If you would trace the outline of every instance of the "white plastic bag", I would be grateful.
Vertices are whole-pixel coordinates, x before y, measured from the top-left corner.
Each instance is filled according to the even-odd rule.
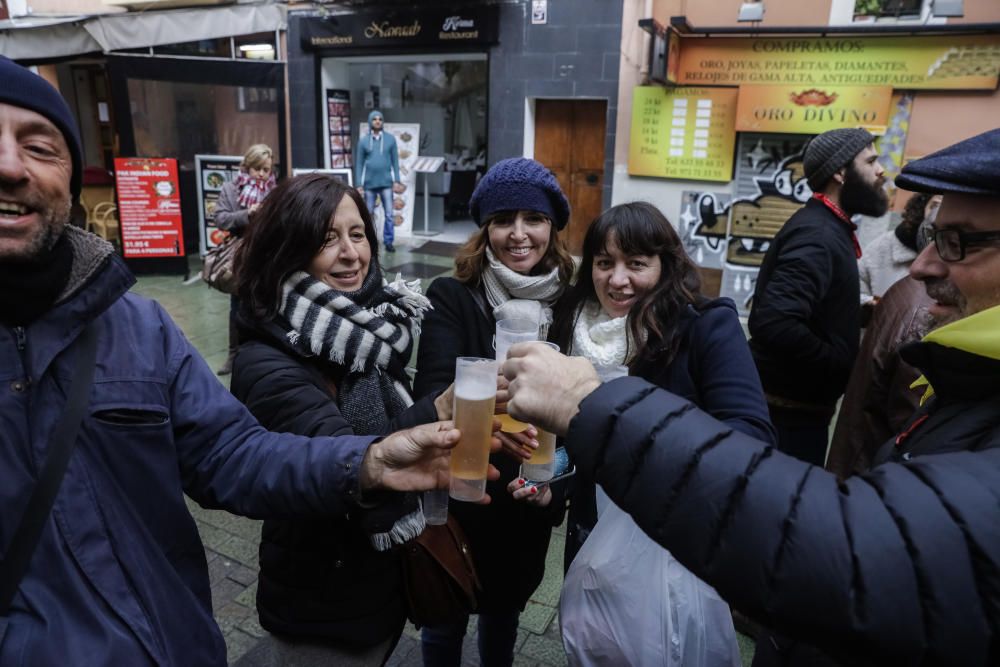
[[[740,667],[741,661],[729,607],[710,586],[698,579],[644,533],[626,512],[610,501],[566,574],[559,609],[562,638],[570,665],[705,667]]]

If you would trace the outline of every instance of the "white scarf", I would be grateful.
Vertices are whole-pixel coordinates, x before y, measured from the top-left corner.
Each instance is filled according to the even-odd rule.
[[[565,287],[560,279],[558,267],[545,274],[535,275],[525,275],[512,270],[497,259],[491,249],[487,246],[485,251],[489,264],[483,272],[482,278],[487,298],[495,312],[511,299],[525,299],[538,301],[541,305],[540,335],[544,338],[552,319],[551,304],[555,302],[562,293]]]
[[[627,317],[612,318],[604,311],[598,302],[588,302],[581,309],[575,323],[570,350],[566,354],[583,356],[596,366],[625,365],[628,347]]]

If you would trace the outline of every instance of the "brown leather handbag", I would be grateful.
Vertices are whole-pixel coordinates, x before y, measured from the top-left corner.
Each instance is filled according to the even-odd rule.
[[[428,525],[419,536],[402,547],[402,560],[404,587],[409,619],[416,627],[444,625],[453,622],[474,611],[477,606],[477,594],[482,590],[466,537],[454,517],[449,515],[446,525]]]

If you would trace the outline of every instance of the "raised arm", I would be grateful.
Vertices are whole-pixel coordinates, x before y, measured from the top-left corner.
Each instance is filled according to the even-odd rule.
[[[864,656],[882,664],[944,664],[983,665],[996,656],[997,620],[1000,616],[1000,524],[997,520],[1000,497],[1000,450],[921,457],[904,465],[888,464],[840,484],[832,474],[781,453],[720,423],[687,401],[636,378],[623,378],[600,386],[581,403],[565,440],[582,476],[594,477],[652,538],[671,551],[690,570],[716,588],[731,604],[776,629],[845,656]]]

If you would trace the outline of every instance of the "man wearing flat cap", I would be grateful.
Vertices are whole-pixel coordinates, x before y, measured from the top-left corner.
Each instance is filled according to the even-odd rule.
[[[924,283],[941,326],[900,353],[923,374],[924,403],[899,434],[883,446],[871,471],[843,479],[733,430],[687,401],[634,376],[601,383],[587,360],[562,356],[542,346],[514,345],[502,370],[510,382],[508,410],[516,418],[561,435],[582,479],[595,481],[650,536],[742,613],[786,635],[769,650],[759,642],[759,660],[784,665],[915,665],[993,666],[1000,655],[1000,298],[1000,128],[907,164],[895,182],[902,187],[945,194],[928,243],[911,267],[911,275]]]
[[[862,129],[835,129],[814,137],[806,146],[802,163],[813,197],[785,223],[768,248],[758,276],[749,320],[750,346],[768,402],[771,419],[777,431],[779,449],[813,464],[822,466],[828,441],[828,428],[839,397],[843,394],[858,348],[860,332],[859,293],[857,259],[862,255],[851,217],[858,214],[880,217],[888,208],[888,198],[884,190],[884,173],[873,144],[874,136]]]

